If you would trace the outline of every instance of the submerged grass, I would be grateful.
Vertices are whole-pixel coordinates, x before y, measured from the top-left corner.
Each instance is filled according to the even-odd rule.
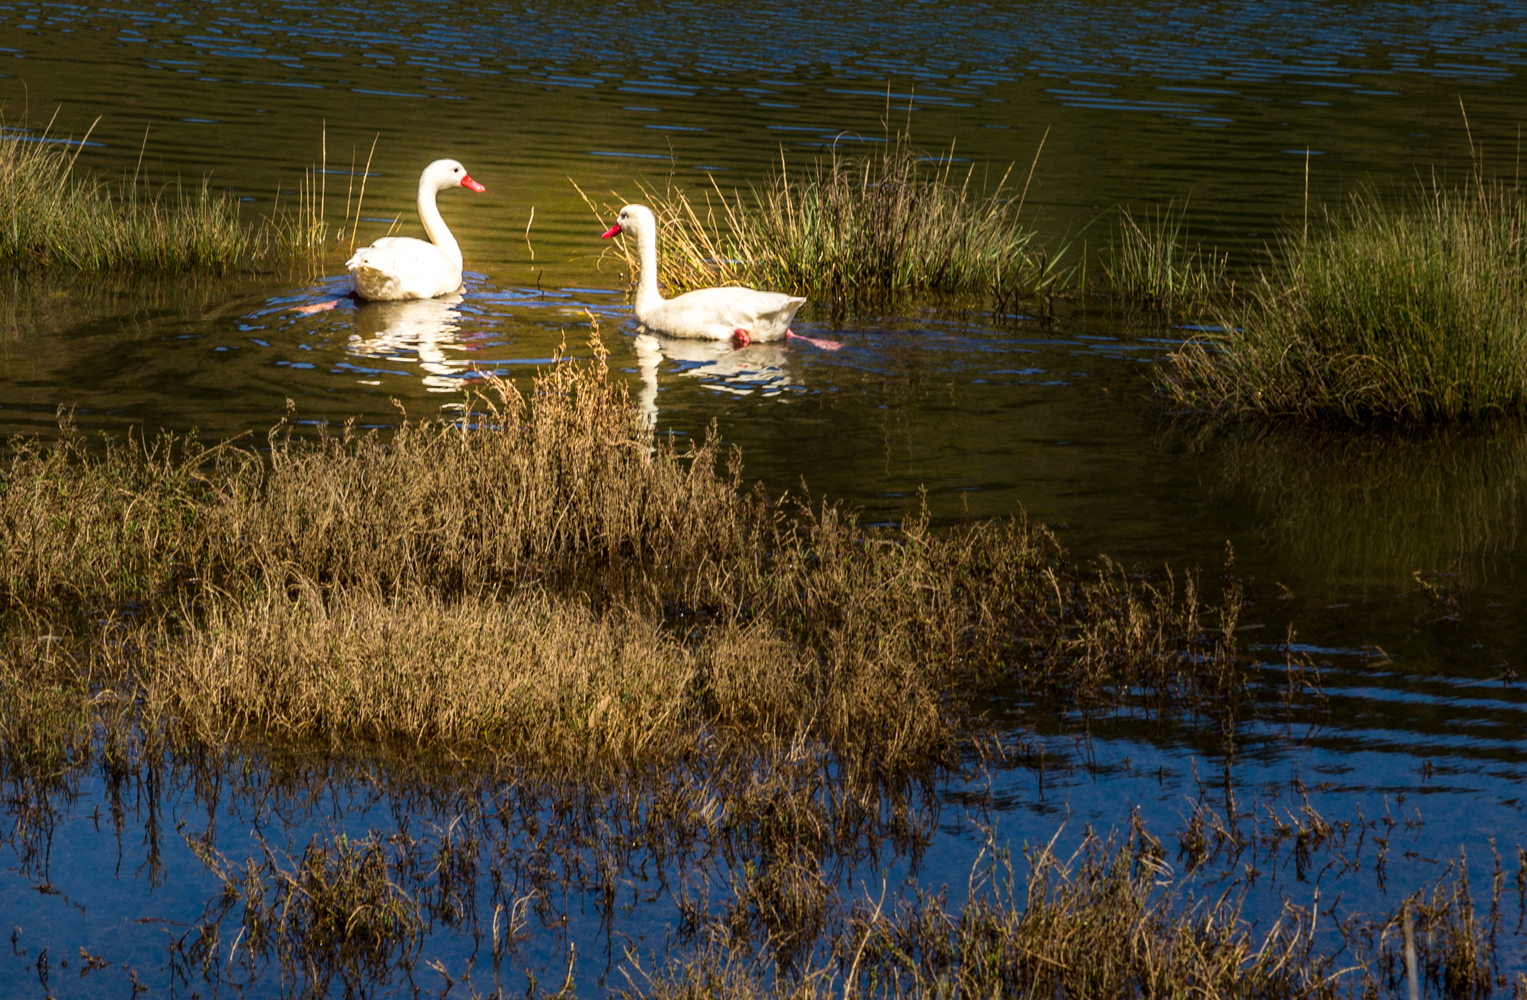
[[[1178,406],[1219,415],[1360,424],[1427,424],[1527,413],[1527,210],[1518,187],[1476,179],[1465,188],[1447,189],[1435,184],[1416,191],[1397,209],[1370,193],[1354,195],[1343,210],[1329,214],[1321,231],[1284,238],[1278,260],[1237,306],[1222,310],[1220,332],[1191,341],[1174,354],[1160,379],[1163,390]]]
[[[213,448],[167,438],[94,447],[69,429],[55,444],[16,439],[0,479],[0,620],[9,636],[5,680],[19,689],[42,676],[36,636],[56,637],[56,666],[80,698],[137,705],[203,744],[250,738],[391,742],[540,759],[667,760],[716,741],[765,746],[822,745],[847,765],[890,770],[954,760],[984,692],[995,689],[1070,711],[1233,716],[1249,702],[1249,679],[1232,637],[1242,597],[1233,585],[1205,603],[1191,577],[1145,581],[1108,562],[1077,566],[1045,531],[1018,520],[937,532],[921,517],[894,529],[866,529],[838,506],[744,492],[736,453],[726,462],[713,438],[682,452],[652,441],[594,339],[592,361],[561,363],[538,377],[530,393],[490,379],[476,407],[456,423],[408,422],[391,434],[344,432],[302,440],[286,420],[270,435],[268,456],[232,442]]]
[[[37,131],[0,127],[0,266],[28,269],[67,268],[91,271],[113,270],[152,273],[205,272],[218,273],[309,253],[322,244],[323,223],[307,177],[297,205],[252,225],[242,218],[237,198],[213,191],[209,178],[189,187],[178,181],[152,188],[136,175],[113,185],[76,167],[90,135],[76,144]]]
[[[728,194],[713,181],[702,196],[674,188],[642,191],[659,219],[665,243],[660,256],[660,278],[676,292],[719,284],[743,284],[804,294],[834,302],[907,293],[991,296],[1001,301],[1041,292],[1061,280],[1060,255],[1050,256],[1020,220],[1028,181],[1021,188],[1011,182],[1011,169],[992,185],[972,168],[957,174],[953,155],[929,157],[917,153],[905,134],[854,156],[834,148],[801,168],[781,159],[768,181],[747,191]]]
[[[1070,857],[1056,855],[1053,844],[1024,849],[1021,862],[989,841],[974,867],[963,903],[951,906],[948,890],[918,891],[887,906],[884,897],[859,901],[832,936],[831,956],[789,972],[717,944],[648,972],[629,949],[626,996],[671,1000],[867,997],[1187,997],[1285,1000],[1363,996],[1516,997],[1527,995],[1527,976],[1504,973],[1521,940],[1521,922],[1512,932],[1504,910],[1506,874],[1497,855],[1488,911],[1479,912],[1470,889],[1466,857],[1459,856],[1430,887],[1407,896],[1389,912],[1353,912],[1338,920],[1330,902],[1322,913],[1318,891],[1309,907],[1285,899],[1276,920],[1263,928],[1245,914],[1246,885],[1196,896],[1194,877],[1175,874],[1162,844],[1135,819],[1127,836],[1104,839],[1090,833]]]

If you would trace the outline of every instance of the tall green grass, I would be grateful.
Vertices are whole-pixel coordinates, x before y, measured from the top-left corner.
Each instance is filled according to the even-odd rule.
[[[728,194],[713,180],[710,190],[693,194],[671,186],[661,191],[644,189],[642,193],[658,217],[663,240],[659,277],[677,291],[722,284],[744,284],[838,300],[899,293],[991,294],[1002,300],[1047,289],[1062,278],[1058,257],[1044,251],[1020,218],[1027,186],[1015,184],[1011,168],[991,186],[973,167],[957,174],[952,156],[926,157],[916,152],[904,134],[857,156],[833,150],[803,166],[792,166],[783,156],[766,183]]]
[[[1227,293],[1231,287],[1227,276],[1228,260],[1226,255],[1190,242],[1186,208],[1173,203],[1138,218],[1126,207],[1120,210],[1117,225],[1112,234],[1103,268],[1110,294],[1124,300],[1156,304],[1169,308],[1205,302]]]
[[[1360,424],[1422,424],[1471,420],[1527,412],[1527,213],[1518,188],[1477,178],[1463,188],[1421,187],[1393,206],[1370,192],[1354,195],[1341,210],[1329,213],[1317,232],[1291,234],[1282,240],[1274,262],[1239,304],[1219,309],[1221,331],[1186,343],[1164,368],[1160,385],[1179,406],[1212,413]]]
[[[28,269],[60,268],[168,273],[194,271],[218,273],[315,251],[322,243],[323,225],[306,176],[296,205],[251,224],[241,216],[237,199],[214,191],[208,178],[189,186],[178,181],[156,186],[141,183],[137,175],[114,184],[89,174],[76,163],[89,137],[77,144],[53,138],[47,130],[0,129],[0,265]]]

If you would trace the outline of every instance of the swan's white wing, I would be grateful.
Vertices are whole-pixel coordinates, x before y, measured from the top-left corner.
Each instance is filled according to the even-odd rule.
[[[450,259],[432,243],[407,237],[382,238],[370,246],[356,252],[346,265],[352,276],[356,293],[362,298],[372,300],[426,299],[456,291],[461,285],[461,273]]]

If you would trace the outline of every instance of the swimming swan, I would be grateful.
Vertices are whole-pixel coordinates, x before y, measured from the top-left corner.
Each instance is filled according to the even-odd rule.
[[[458,244],[445,224],[436,205],[437,192],[459,186],[481,193],[485,187],[471,178],[461,163],[453,159],[439,159],[429,164],[420,175],[417,202],[419,215],[430,241],[406,237],[385,237],[356,252],[346,264],[351,274],[356,295],[365,300],[428,299],[458,291],[462,284],[462,257]]]
[[[602,235],[607,239],[623,233],[637,239],[641,272],[633,310],[638,320],[649,332],[676,337],[730,340],[740,349],[749,343],[798,338],[828,349],[837,349],[841,344],[801,337],[788,328],[796,312],[808,300],[781,293],[736,286],[695,290],[671,299],[664,299],[657,286],[656,219],[647,207],[633,204],[621,209],[616,224]]]

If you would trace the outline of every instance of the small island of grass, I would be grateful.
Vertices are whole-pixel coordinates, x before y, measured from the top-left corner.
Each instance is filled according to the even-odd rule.
[[[1517,188],[1478,180],[1463,189],[1426,186],[1392,207],[1370,192],[1353,196],[1343,209],[1329,213],[1317,230],[1285,237],[1272,265],[1240,299],[1209,309],[1220,329],[1183,345],[1162,370],[1159,383],[1169,398],[1185,409],[1213,415],[1363,425],[1418,425],[1466,421],[1527,413],[1527,213]]]

